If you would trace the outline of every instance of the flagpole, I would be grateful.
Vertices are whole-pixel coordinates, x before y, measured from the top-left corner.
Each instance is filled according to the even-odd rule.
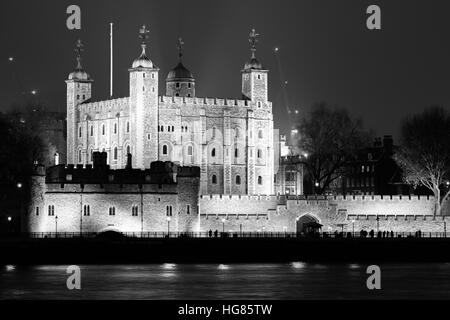
[[[113,95],[113,23],[110,23],[110,97],[114,96]]]

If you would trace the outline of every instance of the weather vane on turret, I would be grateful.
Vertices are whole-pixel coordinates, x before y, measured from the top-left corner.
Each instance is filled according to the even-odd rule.
[[[255,29],[252,29],[249,35],[249,41],[251,45],[252,59],[255,59],[256,45],[258,41],[258,39],[257,39],[259,35],[260,34],[256,33]]]
[[[77,66],[76,70],[82,70],[81,60],[82,60],[81,54],[84,50],[84,46],[81,40],[82,39],[78,39],[76,43],[76,48],[73,50],[76,52]]]
[[[179,38],[178,39],[177,45],[178,53],[178,54],[180,61],[182,60],[183,52],[183,47],[184,43],[181,37]]]
[[[139,37],[141,40],[142,54],[145,54],[146,44],[146,40],[148,39],[149,35],[149,31],[146,26],[145,23],[140,29],[139,33]]]

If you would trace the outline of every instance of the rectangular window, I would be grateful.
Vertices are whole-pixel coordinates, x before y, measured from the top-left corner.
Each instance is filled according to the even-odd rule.
[[[187,214],[190,214],[190,205],[187,205]]]
[[[39,207],[37,207],[36,206],[35,211],[36,216],[39,216]]]

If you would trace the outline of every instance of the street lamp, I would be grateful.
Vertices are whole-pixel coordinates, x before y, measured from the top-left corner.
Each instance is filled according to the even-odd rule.
[[[314,191],[315,195],[317,195],[317,191],[319,187],[319,182],[316,181],[314,185],[315,186],[315,190]]]
[[[446,239],[446,222],[444,219],[444,236]]]
[[[16,186],[17,186],[18,189],[21,189],[23,185],[22,184],[21,182],[18,182]]]
[[[170,225],[171,217],[167,217],[168,227],[168,236],[170,236]]]
[[[7,220],[9,221],[7,222],[11,222],[12,220],[11,216],[8,216]]]

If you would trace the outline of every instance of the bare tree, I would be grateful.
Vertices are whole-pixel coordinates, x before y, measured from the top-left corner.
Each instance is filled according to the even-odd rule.
[[[332,108],[325,103],[320,103],[313,106],[312,110],[308,116],[301,119],[298,125],[298,131],[299,135],[298,144],[299,149],[304,153],[303,162],[306,171],[313,183],[317,194],[323,194],[332,183],[344,175],[347,162],[355,157],[357,150],[367,146],[370,140],[370,135],[366,132],[363,129],[361,120],[352,118],[348,113],[346,109],[336,107]]]
[[[411,184],[415,187],[422,185],[433,192],[435,199],[435,207],[434,214],[440,216],[443,202],[450,196],[450,190],[445,190],[445,184],[450,178],[450,113],[441,107],[434,106],[427,109],[421,113],[413,116],[404,121],[401,132],[402,140],[402,146],[399,151],[395,154],[394,158],[402,169],[405,182]]]

